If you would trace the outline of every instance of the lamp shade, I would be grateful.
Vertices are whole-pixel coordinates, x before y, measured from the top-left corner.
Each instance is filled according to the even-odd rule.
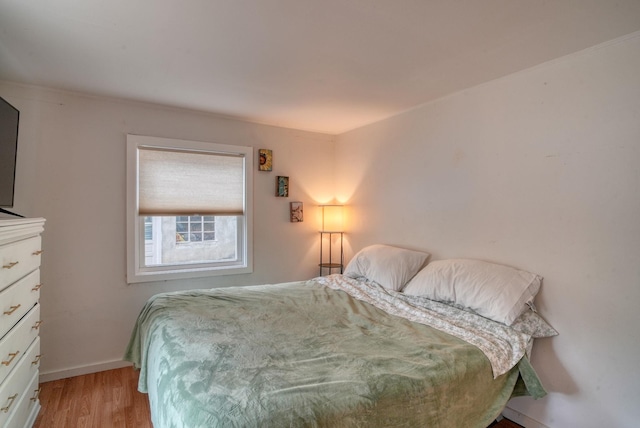
[[[322,213],[322,221],[321,232],[343,232],[344,230],[343,205],[321,205]]]

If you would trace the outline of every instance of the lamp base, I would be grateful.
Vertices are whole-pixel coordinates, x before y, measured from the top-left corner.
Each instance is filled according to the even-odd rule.
[[[319,266],[323,268],[331,268],[329,269],[338,268],[342,268],[343,265],[338,263],[320,263]]]
[[[343,236],[344,232],[328,232],[320,231],[320,263],[318,264],[319,268],[319,274],[321,277],[324,269],[328,269],[330,274],[333,269],[340,269],[340,274],[344,273],[343,272],[344,265],[343,242]],[[333,235],[337,235],[340,234],[339,251],[339,262],[334,262],[333,257],[333,248],[332,250]],[[328,262],[325,262],[326,256],[323,252],[324,235],[328,235],[329,246],[328,253]]]

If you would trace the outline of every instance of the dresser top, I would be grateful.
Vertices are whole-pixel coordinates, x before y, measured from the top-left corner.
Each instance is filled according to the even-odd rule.
[[[44,218],[27,218],[25,219],[10,219],[6,220],[4,219],[0,220],[0,245],[12,242],[41,234],[43,232],[45,220]]]
[[[35,223],[40,223],[44,224],[45,220],[44,218],[21,218],[17,219],[0,219],[0,228],[15,226],[31,225]]]

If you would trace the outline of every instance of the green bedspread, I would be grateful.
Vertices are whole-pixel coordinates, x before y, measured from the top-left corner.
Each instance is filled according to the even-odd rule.
[[[140,371],[139,391],[148,393],[155,428],[190,427],[486,427],[500,412],[512,394],[518,375],[518,366],[494,379],[489,361],[478,348],[439,330],[389,314],[344,292],[310,282],[165,293],[152,297],[140,313],[125,355]],[[530,366],[524,360],[520,364],[530,374]]]

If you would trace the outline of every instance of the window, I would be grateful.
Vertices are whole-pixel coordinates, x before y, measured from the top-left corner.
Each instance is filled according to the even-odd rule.
[[[127,135],[127,242],[128,246],[127,277],[128,283],[251,272],[251,218],[252,148],[141,136]]]
[[[180,216],[176,218],[176,242],[186,244],[196,242],[215,241],[215,216]]]

